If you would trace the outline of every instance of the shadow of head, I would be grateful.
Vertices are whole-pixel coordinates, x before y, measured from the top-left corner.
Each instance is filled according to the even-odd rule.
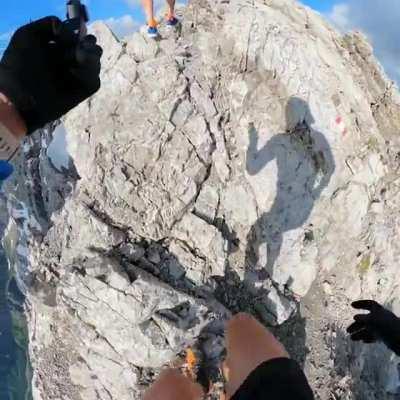
[[[287,130],[290,131],[294,129],[300,123],[305,123],[310,127],[315,121],[308,104],[306,101],[298,97],[291,97],[288,101],[286,107],[286,118]]]

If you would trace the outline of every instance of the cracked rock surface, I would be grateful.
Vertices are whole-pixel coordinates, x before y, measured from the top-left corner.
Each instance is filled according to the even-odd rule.
[[[397,88],[387,80],[364,36],[357,33],[342,37],[318,15],[291,0],[192,0],[181,13],[182,25],[174,33],[161,28],[162,40],[153,42],[139,32],[121,43],[101,22],[92,27],[104,49],[102,88],[95,96],[68,114],[64,120],[70,167],[57,170],[46,153],[55,127],[50,127],[26,141],[19,168],[21,184],[9,188],[15,204],[23,204],[28,213],[13,213],[13,223],[19,226],[27,255],[14,263],[27,294],[31,360],[34,372],[33,389],[35,400],[119,400],[138,399],[160,369],[176,359],[187,346],[197,345],[207,362],[218,361],[222,354],[223,322],[235,311],[251,312],[272,329],[302,365],[319,399],[394,399],[399,386],[397,359],[380,346],[363,347],[350,343],[344,331],[352,316],[350,302],[361,297],[372,297],[400,313],[397,265],[399,257],[399,165],[400,98]]]

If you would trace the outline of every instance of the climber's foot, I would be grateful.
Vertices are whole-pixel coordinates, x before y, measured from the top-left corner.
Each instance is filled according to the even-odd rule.
[[[170,369],[162,372],[155,383],[148,389],[144,396],[144,400],[175,400],[179,399],[190,400],[201,400],[203,397],[203,391],[201,387],[190,379],[184,376],[179,371]]]
[[[159,32],[157,28],[158,27],[148,26],[147,32],[147,36],[154,39],[159,37]]]
[[[172,28],[177,26],[179,22],[179,20],[174,16],[170,17],[168,17],[166,21],[166,26]]]

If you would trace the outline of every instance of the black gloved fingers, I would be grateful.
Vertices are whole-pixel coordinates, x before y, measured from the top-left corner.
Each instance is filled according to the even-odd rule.
[[[72,74],[82,83],[85,84],[86,81],[91,81],[99,78],[101,70],[101,63],[99,58],[90,54],[86,54],[82,56],[85,58],[85,64],[78,65],[71,69]]]
[[[86,45],[82,50],[83,53],[86,53],[87,57],[87,63],[95,62],[95,64],[100,61],[103,53],[103,49],[98,45],[87,45],[86,43]],[[81,62],[83,64],[86,62]]]
[[[78,47],[83,50],[90,53],[95,54],[100,59],[103,53],[103,49],[97,44],[97,38],[93,35],[87,35],[80,41]]]
[[[382,306],[378,303],[376,301],[370,300],[360,300],[352,303],[352,307],[356,309],[362,309],[367,310],[373,312],[378,310],[382,308]]]
[[[354,341],[362,341],[365,343],[374,343],[377,339],[375,335],[369,330],[368,329],[364,329],[364,330],[359,331],[351,335],[351,340]]]
[[[377,342],[378,340],[377,336],[373,333],[371,332],[369,332],[365,334],[363,340],[364,343],[369,344]]]
[[[368,332],[364,329],[362,329],[350,335],[352,341],[361,341],[366,336],[364,335],[368,335]]]
[[[79,92],[86,93],[86,97],[89,97],[100,89],[101,83],[99,76],[100,66],[95,72],[92,68],[71,68],[70,72],[76,81],[79,87]]]
[[[100,73],[101,65],[100,58],[95,54],[89,52],[78,50],[76,52],[76,59],[77,63],[78,64],[73,67],[78,71],[80,70],[85,71],[92,71],[93,76],[94,75],[99,75]]]
[[[76,49],[75,55],[76,59],[76,65],[71,70],[72,75],[77,79],[83,91],[88,91],[88,94],[92,94],[98,90],[100,86],[100,81],[99,77],[101,69],[101,58],[103,51],[101,47],[97,43],[97,39],[92,35],[88,35],[80,42]]]
[[[16,31],[14,35],[17,40],[22,36],[34,37],[43,41],[49,42],[50,41],[55,40],[57,35],[61,28],[62,22],[58,17],[54,16],[49,16],[33,22],[20,28]]]
[[[79,67],[86,68],[92,68],[97,70],[100,66],[100,62],[103,51],[101,47],[95,44],[88,42],[81,42],[76,49],[75,53],[76,57],[76,61]]]
[[[370,324],[371,320],[371,315],[370,313],[368,314],[358,314],[354,316],[354,321],[359,324],[362,325],[366,326],[366,325]]]
[[[97,39],[96,36],[92,35],[93,34],[89,34],[82,38],[80,43],[85,47],[85,45],[89,45],[89,46],[98,44],[97,43]]]
[[[358,322],[353,322],[347,329],[347,333],[352,334],[356,332],[360,331],[366,328],[365,324]]]

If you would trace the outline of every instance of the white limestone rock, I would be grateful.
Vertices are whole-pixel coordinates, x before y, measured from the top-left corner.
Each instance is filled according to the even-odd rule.
[[[292,0],[192,0],[182,13],[182,27],[168,35],[162,26],[163,40],[151,42],[139,31],[121,43],[101,22],[92,27],[104,49],[101,91],[64,117],[71,166],[61,174],[52,168],[45,152],[51,130],[26,140],[18,177],[27,184],[10,186],[10,190],[32,215],[19,224],[31,236],[20,255],[28,283],[30,347],[36,399],[92,400],[97,396],[110,400],[141,399],[147,376],[182,352],[212,320],[226,320],[231,312],[249,311],[263,316],[264,322],[280,325],[281,338],[299,360],[303,360],[312,385],[321,399],[328,400],[340,388],[352,399],[385,399],[385,376],[393,378],[394,364],[383,351],[368,355],[350,347],[343,330],[354,314],[348,303],[361,296],[374,298],[388,305],[399,295],[398,274],[400,213],[398,173],[400,97],[396,87],[387,80],[364,37],[356,33],[342,37],[320,16]],[[373,365],[391,365],[377,377]],[[220,335],[213,334],[208,343],[221,343]],[[17,206],[10,207],[18,223]]]

